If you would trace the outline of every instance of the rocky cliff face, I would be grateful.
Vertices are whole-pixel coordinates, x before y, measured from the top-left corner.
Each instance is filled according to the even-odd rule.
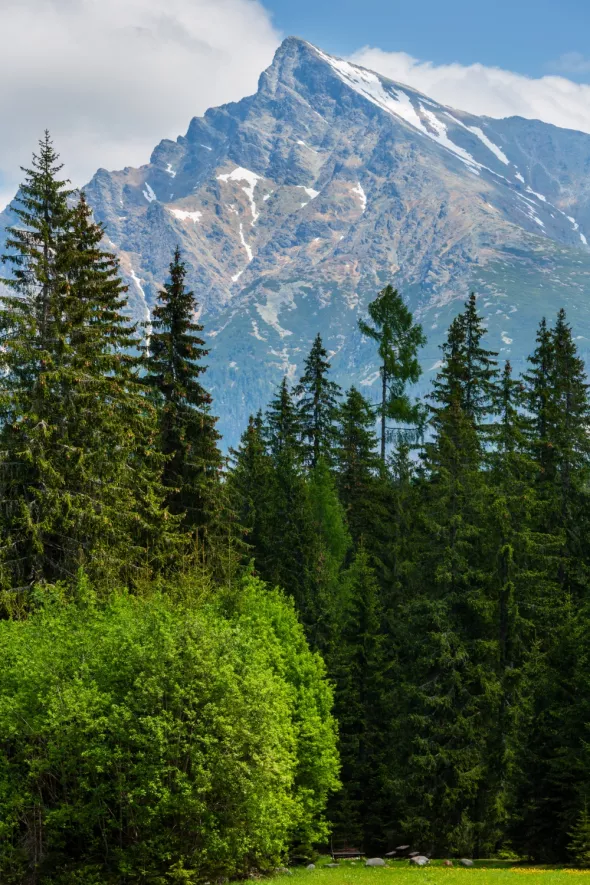
[[[472,288],[477,292],[489,325],[490,343],[519,368],[532,346],[538,318],[565,305],[585,353],[590,324],[587,290],[590,266],[590,136],[519,118],[496,120],[476,117],[442,106],[410,88],[330,56],[301,40],[290,38],[281,45],[271,67],[261,75],[257,94],[193,119],[185,136],[158,144],[147,166],[110,173],[101,168],[85,189],[97,218],[103,222],[130,286],[130,304],[136,317],[147,318],[177,242],[187,261],[211,347],[207,379],[228,445],[236,442],[250,412],[265,405],[283,373],[295,378],[318,330],[332,353],[336,380],[345,385],[355,382],[369,397],[378,387],[373,348],[357,332],[357,319],[380,288],[390,281],[404,293],[430,339],[424,353],[424,390],[437,365],[439,345],[450,320]]]

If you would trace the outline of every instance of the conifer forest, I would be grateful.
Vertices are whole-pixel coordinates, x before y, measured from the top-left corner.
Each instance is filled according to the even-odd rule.
[[[590,401],[587,377],[566,312],[539,318],[536,345],[521,376],[489,349],[476,295],[471,293],[449,327],[430,395],[419,402],[412,396],[426,335],[392,285],[377,291],[359,330],[372,342],[380,363],[379,400],[370,402],[356,385],[343,391],[331,377],[330,358],[318,334],[295,384],[285,376],[265,410],[251,416],[237,448],[224,454],[214,404],[207,387],[208,343],[180,249],[174,250],[149,327],[131,323],[118,264],[82,193],[72,191],[47,133],[24,176],[1,273],[8,292],[0,307],[0,879],[4,883],[202,883],[269,871],[286,862],[306,862],[332,842],[383,855],[404,841],[435,857],[492,857],[505,850],[539,863],[585,863],[590,856]]]

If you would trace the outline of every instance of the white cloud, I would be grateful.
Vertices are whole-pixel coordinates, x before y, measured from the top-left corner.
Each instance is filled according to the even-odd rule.
[[[376,71],[390,78],[412,86],[440,102],[471,113],[496,117],[518,116],[542,120],[562,127],[575,129],[590,133],[590,85],[577,83],[560,76],[547,76],[535,79],[498,68],[492,68],[477,64],[466,66],[455,63],[439,65],[418,60],[407,54],[399,52],[386,52],[377,48],[365,47],[353,54],[351,61]],[[576,61],[579,67],[585,59],[578,57]]]
[[[0,0],[0,112],[0,207],[11,198],[21,177],[19,165],[26,165],[44,128],[49,128],[66,165],[65,171],[76,185],[85,183],[99,166],[114,168],[146,162],[152,149],[162,137],[174,137],[185,131],[191,117],[221,103],[237,99],[255,91],[258,75],[270,62],[279,39],[266,10],[258,0]]]
[[[191,117],[226,101],[236,100],[255,91],[258,75],[269,64],[280,39],[261,0],[0,0],[0,83],[9,88],[0,89],[0,207],[13,196],[21,175],[18,165],[27,164],[43,130],[49,127],[72,182],[83,185],[99,166],[113,168],[144,163],[159,139],[184,133]],[[351,60],[410,85],[444,103],[470,112],[497,117],[519,115],[590,133],[590,87],[557,75],[534,79],[497,68],[423,62],[403,53],[390,53],[366,46],[355,53]],[[578,53],[569,53],[550,65],[552,69],[578,76],[590,69],[590,62]]]

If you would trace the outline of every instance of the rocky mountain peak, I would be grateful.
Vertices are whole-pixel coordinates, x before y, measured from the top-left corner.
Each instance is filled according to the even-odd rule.
[[[370,396],[377,381],[373,348],[358,333],[357,320],[385,283],[397,285],[423,323],[430,342],[424,352],[425,386],[436,369],[440,342],[449,321],[471,288],[480,293],[493,345],[517,366],[531,346],[538,316],[571,306],[583,340],[590,339],[590,310],[585,293],[590,267],[590,136],[527,120],[479,118],[444,106],[409,87],[332,56],[298,38],[290,37],[280,46],[270,67],[261,75],[257,94],[193,117],[184,136],[158,143],[146,166],[111,172],[100,169],[85,189],[96,216],[103,223],[129,285],[131,310],[144,320],[166,275],[173,248],[180,243],[211,344],[209,378],[228,443],[234,444],[249,412],[265,405],[283,373],[294,379],[318,330],[331,351],[336,377],[344,386],[353,380]]]

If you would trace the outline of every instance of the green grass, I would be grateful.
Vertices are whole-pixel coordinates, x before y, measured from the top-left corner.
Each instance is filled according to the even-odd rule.
[[[442,865],[442,861],[433,861],[427,868],[412,868],[407,861],[391,862],[386,868],[366,868],[363,861],[339,863],[338,868],[326,868],[323,858],[312,872],[302,868],[292,868],[292,875],[281,874],[264,881],[274,885],[286,885],[287,881],[292,885],[470,885],[546,885],[570,885],[579,877],[590,877],[590,870],[584,870],[516,864],[508,861],[476,861],[474,868],[464,868],[457,866],[448,869]]]

